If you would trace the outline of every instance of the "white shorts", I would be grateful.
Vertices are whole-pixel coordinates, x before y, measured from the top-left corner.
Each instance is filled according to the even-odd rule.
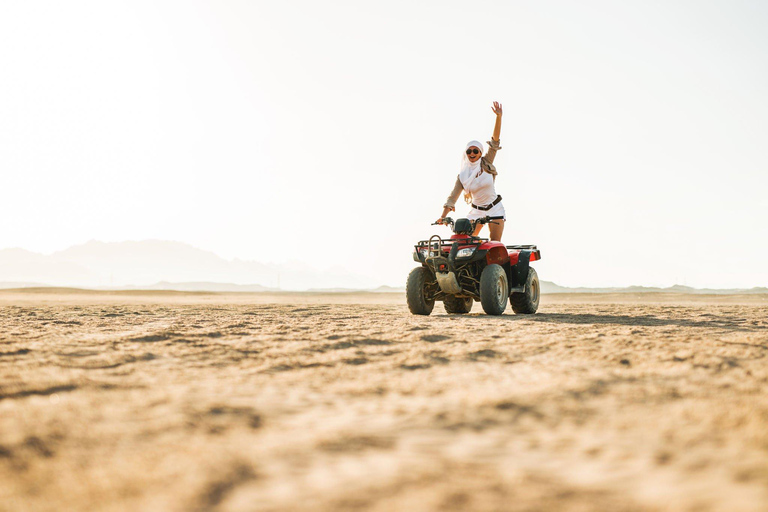
[[[503,206],[503,201],[500,201],[489,210],[485,211],[474,208],[470,208],[470,210],[466,217],[466,218],[470,220],[474,220],[488,216],[495,217],[503,217],[503,220],[506,220],[505,214],[505,210]]]

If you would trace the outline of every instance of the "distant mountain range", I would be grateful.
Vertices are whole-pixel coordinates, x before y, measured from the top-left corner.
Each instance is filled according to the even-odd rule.
[[[93,241],[48,255],[44,255],[21,249],[0,249],[0,289],[55,286],[99,289],[200,291],[217,292],[269,292],[299,290],[328,293],[340,293],[364,291],[382,293],[405,291],[402,287],[378,286],[368,278],[345,271],[320,271],[302,266],[267,264],[236,259],[227,260],[214,254],[183,243],[157,240],[109,243]],[[666,288],[636,286],[616,288],[570,288],[541,280],[542,293],[635,293],[650,292],[704,294],[753,293],[768,293],[768,288],[736,289],[698,289],[678,285]]]
[[[680,285],[664,288],[638,286],[609,288],[588,288],[584,287],[574,288],[564,287],[548,281],[541,281],[541,289],[543,294],[581,293],[668,293],[691,294],[768,294],[768,288],[760,287],[749,289],[698,289]],[[105,286],[87,287],[88,289],[105,290],[157,290],[199,292],[241,292],[248,293],[271,292],[291,292],[286,290],[254,284],[250,285],[242,285],[230,283],[204,282],[172,282],[162,281],[150,285],[138,286],[134,285],[118,286]],[[304,291],[312,293],[405,293],[405,287],[380,286],[376,288],[309,288]],[[55,287],[49,284],[25,282],[0,282],[0,289],[39,288]]]
[[[764,287],[757,287],[749,289],[700,289],[679,285],[664,288],[656,287],[633,286],[627,287],[594,288],[580,287],[564,287],[548,281],[541,281],[541,291],[546,294],[561,293],[670,293],[693,294],[768,294],[768,288]]]
[[[577,287],[571,288],[558,285],[552,282],[540,280],[542,293],[548,294],[567,293],[670,293],[693,294],[768,294],[768,288],[762,287],[757,287],[750,289],[698,289],[690,287],[678,285],[666,288],[633,286],[629,287],[597,288]],[[405,287],[397,287],[383,286],[376,289],[363,291],[378,292],[394,292],[405,293]],[[325,289],[307,290],[313,292],[352,292],[360,290],[334,288],[336,289]]]
[[[22,249],[0,249],[0,287],[7,288],[47,285],[54,286],[96,288],[136,288],[223,291],[267,291],[271,289],[300,290],[315,288],[345,287],[362,289],[379,285],[368,278],[343,270],[322,271],[301,265],[279,265],[240,260],[226,260],[213,253],[179,242],[147,240],[110,243],[92,241],[48,255],[36,253]]]

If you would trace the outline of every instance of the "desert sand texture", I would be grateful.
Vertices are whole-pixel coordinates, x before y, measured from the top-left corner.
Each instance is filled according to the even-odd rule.
[[[768,296],[625,295],[545,295],[537,315],[488,317],[476,303],[470,315],[446,315],[438,302],[432,317],[410,316],[401,294],[272,294],[108,293],[28,290],[0,292],[0,510],[183,510],[562,511],[768,511]]]

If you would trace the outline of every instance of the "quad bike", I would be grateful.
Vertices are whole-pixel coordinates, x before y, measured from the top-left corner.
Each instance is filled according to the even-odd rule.
[[[450,218],[444,219],[443,223],[452,226],[454,234],[447,241],[436,235],[417,243],[412,258],[422,264],[410,272],[407,280],[406,293],[408,306],[412,314],[430,315],[436,301],[442,301],[448,314],[464,314],[470,311],[475,300],[479,300],[485,313],[492,315],[502,315],[508,299],[514,312],[518,314],[532,314],[537,311],[540,297],[540,288],[537,273],[529,264],[542,258],[536,245],[518,245],[506,246],[499,242],[473,236],[476,225],[494,222],[489,216],[473,221],[463,218],[454,221]]]

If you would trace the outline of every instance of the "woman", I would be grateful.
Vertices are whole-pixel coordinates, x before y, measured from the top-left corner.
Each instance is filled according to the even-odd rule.
[[[496,121],[491,141],[488,141],[489,147],[488,151],[483,157],[483,145],[478,141],[470,141],[467,145],[465,154],[463,158],[461,171],[457,177],[454,188],[444,205],[444,209],[441,216],[436,222],[442,223],[449,212],[455,211],[455,203],[462,190],[466,201],[472,207],[466,218],[473,220],[489,216],[493,219],[495,223],[489,223],[490,234],[491,240],[500,241],[503,232],[505,220],[505,211],[501,201],[501,196],[495,193],[495,180],[497,172],[493,163],[496,153],[500,148],[499,141],[502,112],[502,104],[494,102],[492,109],[496,116]],[[478,236],[483,226],[479,223],[474,232],[474,236]]]

